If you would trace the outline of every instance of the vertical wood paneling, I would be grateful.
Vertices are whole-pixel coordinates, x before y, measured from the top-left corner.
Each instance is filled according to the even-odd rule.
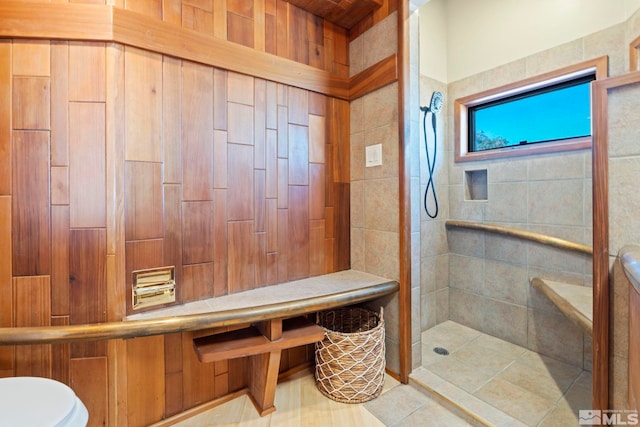
[[[139,426],[146,426],[162,419],[164,412],[165,373],[164,356],[164,339],[161,335],[152,337],[136,338],[127,341],[127,377],[128,425],[132,427]]]
[[[228,280],[229,292],[232,293],[253,289],[255,285],[255,248],[254,225],[253,221],[241,221],[237,222],[228,222]]]
[[[265,105],[266,115],[266,129],[277,129],[278,123],[278,116],[277,93],[277,84],[268,80],[266,83]]]
[[[278,177],[277,175],[278,183],[278,201],[277,205],[278,209],[284,209],[288,207],[288,195],[289,171],[288,160],[279,158],[277,163],[278,165]]]
[[[101,103],[71,102],[69,106],[70,127],[69,132],[70,160],[69,164],[70,222],[72,228],[106,227],[106,194],[105,123],[105,105]]]
[[[227,38],[227,0],[213,0],[214,26],[214,36],[221,39],[226,40]]]
[[[180,183],[182,175],[181,172],[181,107],[181,80],[180,76],[182,61],[166,56],[163,59],[162,90],[162,100],[163,104],[162,127],[163,141],[161,141],[164,151],[163,159],[164,165],[164,183]]]
[[[50,303],[50,296],[51,292],[49,276],[32,276],[28,277],[13,277],[13,306],[20,309],[14,313],[16,327],[37,326],[50,326],[51,322]],[[36,376],[51,377],[51,345],[28,345],[26,346],[16,346],[15,351],[15,372],[17,376]]]
[[[256,1],[253,1],[254,13],[254,49],[261,51],[265,51],[265,46],[266,42],[265,35],[266,24],[265,19],[265,1],[260,0]]]
[[[289,59],[309,65],[307,24],[306,20],[308,13],[302,9],[295,7],[290,7],[289,12],[289,38]]]
[[[309,215],[310,219],[315,220],[323,219],[325,211],[325,170],[323,164],[309,163],[309,172],[310,176],[309,181]]]
[[[289,16],[290,4],[284,0],[277,0],[276,19],[276,55],[282,57],[289,58]]]
[[[163,187],[164,193],[163,216],[163,235],[164,239],[163,250],[163,265],[169,266],[171,265],[175,266],[176,283],[182,283],[182,213],[181,190],[180,186],[176,184],[165,184]],[[176,290],[176,301],[182,301],[181,293],[182,289],[179,285]]]
[[[227,132],[225,131],[214,130],[214,188],[227,188],[228,165],[227,148]]]
[[[0,258],[0,327],[9,327],[13,326],[13,294],[11,237],[12,233],[11,222],[12,218],[11,211],[11,196],[0,196],[0,236],[4,236],[0,240],[0,253],[3,254]],[[13,370],[13,347],[3,345],[0,349],[0,370]]]
[[[51,260],[52,264],[51,271],[51,288],[52,286],[51,307],[52,315],[57,316],[68,316],[70,312],[69,307],[70,284],[69,275],[69,206],[51,206]]]
[[[26,130],[50,130],[50,81],[49,77],[14,77],[13,82],[13,107],[12,111],[13,125],[13,129]]]
[[[68,43],[64,41],[51,41],[51,161],[53,166],[67,166],[69,161],[68,147],[69,129],[68,103],[69,101],[69,54]]]
[[[289,87],[288,96],[288,122],[294,124],[304,125],[304,126],[308,125],[308,91],[299,88]]]
[[[289,161],[288,165],[289,175],[289,185],[308,185],[309,180],[308,176],[309,152],[308,130],[307,126],[289,125],[288,150],[288,157]]]
[[[326,121],[324,116],[310,115],[308,119],[309,121],[309,162],[316,163],[325,163],[326,133],[325,134]]]
[[[104,43],[96,42],[69,42],[69,100],[81,102],[104,102],[106,99],[106,49]]]
[[[228,257],[227,222],[227,190],[217,189],[214,192],[214,240],[213,244],[214,256],[214,296],[224,295],[228,293],[227,279],[228,267],[227,261]]]
[[[51,378],[68,385],[70,381],[70,343],[65,343],[63,344],[57,344],[51,346],[52,365],[51,370]],[[52,316],[51,321],[51,326],[69,326],[69,316]]]
[[[233,72],[227,72],[227,90],[226,94],[228,103],[230,102],[254,106],[255,84],[255,78],[253,77]]]
[[[88,427],[96,427],[109,425],[109,420],[107,414],[107,395],[106,391],[108,382],[107,361],[107,357],[97,357],[95,358],[89,358],[71,359],[70,364],[70,386],[78,397],[86,407],[89,413],[89,420]]]
[[[10,40],[0,40],[0,195],[6,195],[11,193],[11,122],[12,82],[11,71],[12,45]]]
[[[180,26],[181,22],[182,8],[182,0],[162,0],[162,20],[177,26]]]
[[[254,126],[254,160],[256,169],[265,169],[266,167],[265,161],[266,139],[266,81],[259,79],[255,79],[255,91]]]
[[[267,260],[267,236],[265,232],[260,232],[255,234],[256,240],[255,244],[256,252],[256,270],[255,274],[256,278],[256,287],[261,287],[267,285],[267,271],[268,267]]]
[[[49,132],[14,132],[13,134],[12,163],[12,185],[13,189],[12,208],[13,276],[35,276],[50,273],[50,222],[49,191]]]
[[[277,198],[278,190],[278,171],[277,164],[278,166],[277,149],[277,131],[268,129],[266,133],[266,144],[265,153],[266,173],[265,196],[268,198]]]
[[[253,19],[230,12],[227,12],[227,40],[252,48],[254,47],[254,23]]]
[[[183,4],[182,11],[182,27],[194,30],[198,32],[210,35],[214,33],[214,24],[212,12],[196,7],[191,6],[187,4]]]
[[[287,107],[278,105],[277,117],[278,155],[279,158],[286,158],[288,155],[288,116]]]
[[[190,408],[213,399],[215,392],[215,386],[214,381],[215,375],[213,363],[200,363],[193,349],[193,338],[197,337],[196,333],[187,332],[182,334],[183,338],[182,344],[183,346],[182,352],[183,356],[183,369],[184,408]]]
[[[163,227],[162,223],[163,207],[162,164],[157,163],[125,161],[125,237],[126,241],[159,238],[163,237]]]
[[[207,262],[207,263],[188,265],[183,265],[183,278],[181,294],[184,302],[194,301],[207,298],[213,295],[214,283],[214,267],[212,262]]]
[[[254,181],[255,194],[254,198],[255,202],[255,232],[266,232],[266,212],[265,189],[265,170],[255,170],[254,173],[255,178]]]
[[[182,99],[182,142],[183,200],[212,200],[213,187],[213,135],[211,131],[213,127],[213,96],[211,92],[213,87],[213,73],[211,68],[188,62],[183,62]]]
[[[227,104],[228,114],[228,140],[230,143],[234,143],[250,145],[254,145],[254,109],[252,106],[230,102]]]
[[[194,264],[214,261],[213,260],[213,202],[209,201],[201,202],[183,202],[182,209],[183,258],[183,264]]]
[[[50,171],[51,175],[50,179],[51,181],[51,205],[69,205],[69,184],[68,167],[58,167],[52,166]]]
[[[289,235],[288,244],[289,251],[288,266],[288,276],[289,280],[293,280],[303,278],[309,276],[309,198],[307,186],[289,186],[289,212],[288,231]]]
[[[309,253],[310,275],[313,276],[324,274],[326,266],[325,263],[325,220],[311,220],[309,228]]]
[[[254,218],[254,204],[253,200],[254,188],[253,147],[236,144],[228,144],[228,169],[232,174],[228,182],[228,200],[227,205],[229,221],[250,220]]]
[[[182,355],[182,333],[164,335],[164,352],[165,374],[165,415],[168,416],[181,412],[183,409],[183,388],[182,384],[183,380],[182,369],[183,364]]]
[[[289,258],[289,214],[288,209],[278,209],[278,218],[277,222],[278,242],[277,263],[278,277],[278,281],[281,282],[287,281],[289,276],[288,270]]]
[[[162,0],[127,0],[125,3],[125,8],[129,10],[137,12],[154,18],[160,20],[163,16],[163,4]]]
[[[126,269],[124,201],[125,197],[124,158],[124,131],[123,126],[125,113],[124,96],[124,46],[114,44],[109,46],[106,53],[106,61],[109,78],[106,87],[106,99],[105,112],[106,128],[105,132],[106,158],[106,205],[107,279],[107,318],[111,321],[121,320],[126,313],[127,302],[130,298],[126,293],[126,283],[125,273]],[[124,388],[123,374],[114,373],[110,368],[110,397],[117,393],[118,387]],[[126,403],[115,402],[111,398],[110,413],[116,420],[118,408],[126,407]],[[115,358],[123,358],[126,346],[110,343],[111,352],[120,349]],[[120,415],[127,413],[123,410]]]
[[[13,74],[17,76],[50,76],[50,42],[46,40],[18,40],[13,41],[14,48],[13,57]]]
[[[266,199],[266,221],[267,243],[267,253],[276,252],[278,251],[278,223],[277,200],[273,199]]]
[[[349,127],[343,124],[349,122],[350,115],[348,102],[335,99],[331,99],[327,113],[327,133],[328,143],[332,144],[333,148],[333,159],[332,157],[333,166],[332,175],[335,182],[350,183],[350,169],[349,165],[350,159],[349,134]]]
[[[227,130],[227,71],[218,69],[214,69],[214,128],[217,130]],[[226,1],[224,0],[214,0],[217,1]]]
[[[70,250],[69,256],[70,306],[69,319],[71,324],[99,323],[107,321],[106,310],[106,231],[102,229],[82,229],[80,230],[71,230],[69,240]],[[71,356],[75,358],[106,356],[106,342],[102,341],[97,342],[75,343],[71,344]]]
[[[163,79],[163,66],[162,55],[126,46],[125,54],[125,160],[133,160],[155,162],[161,162],[163,158],[162,154],[162,137],[163,101],[162,97]]]

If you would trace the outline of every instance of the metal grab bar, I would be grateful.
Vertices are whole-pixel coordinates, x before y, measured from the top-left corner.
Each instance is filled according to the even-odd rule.
[[[154,319],[75,325],[59,326],[23,327],[0,328],[0,345],[46,344],[141,337],[235,325],[255,322],[278,318],[285,318],[327,309],[366,301],[390,294],[398,290],[399,284],[395,280],[361,288],[297,300],[204,313],[160,318]]]
[[[531,241],[549,246],[581,253],[588,255],[593,255],[593,248],[589,246],[542,234],[509,227],[492,224],[465,221],[449,220],[444,223],[448,228],[452,227],[470,229],[490,232],[496,234],[505,235]]]

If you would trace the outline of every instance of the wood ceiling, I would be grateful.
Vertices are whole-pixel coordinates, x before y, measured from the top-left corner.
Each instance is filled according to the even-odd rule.
[[[307,11],[325,19],[344,28],[349,29],[359,22],[370,13],[382,5],[382,0],[286,0],[290,3]]]

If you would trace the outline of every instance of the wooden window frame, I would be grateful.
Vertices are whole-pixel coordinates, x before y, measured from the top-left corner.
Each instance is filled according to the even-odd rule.
[[[542,144],[518,145],[496,149],[472,152],[469,151],[468,130],[468,108],[498,99],[519,94],[577,78],[593,73],[595,74],[595,81],[607,78],[608,60],[606,56],[596,58],[516,82],[454,100],[454,128],[455,162],[463,162],[522,156],[536,154],[585,149],[591,148],[592,136],[546,142]]]

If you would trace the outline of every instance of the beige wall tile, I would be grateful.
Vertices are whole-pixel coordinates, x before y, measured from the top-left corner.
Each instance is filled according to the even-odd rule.
[[[514,182],[512,183],[499,183],[489,184],[488,191],[488,199],[485,210],[485,220],[489,222],[526,222],[528,214],[527,196],[527,184],[523,182]]]
[[[520,265],[516,265],[500,262],[485,260],[484,294],[485,296],[504,302],[526,306],[527,302],[527,288],[529,283],[528,279],[527,268]]]
[[[364,180],[364,222],[365,228],[386,231],[397,231],[399,224],[399,182],[398,178],[382,178],[384,179]]]
[[[499,66],[489,71],[482,73],[478,78],[483,80],[483,87],[486,89],[496,88],[517,81],[525,79],[526,71],[526,59],[520,59],[504,65]]]
[[[631,242],[640,242],[640,219],[637,208],[640,204],[640,193],[638,189],[638,171],[640,171],[640,157],[632,158],[611,158],[609,162],[609,207],[610,229],[610,241],[609,254],[617,254],[622,246]]]
[[[569,321],[565,316],[529,309],[528,314],[528,348],[541,354],[573,365],[578,367],[582,367],[583,361],[583,347],[582,330]]]
[[[526,163],[529,180],[540,180],[547,181],[552,180],[575,179],[582,179],[585,175],[585,167],[584,156],[585,150],[580,151],[569,152],[563,153],[560,157],[556,154],[552,155],[532,156]]]
[[[583,200],[584,192],[584,180],[580,179],[573,180],[539,181],[529,182],[528,189],[528,220],[533,223],[570,225],[579,226],[584,226]]]
[[[634,126],[635,120],[629,120],[630,115],[640,110],[640,85],[631,85],[615,89],[609,90],[608,107],[608,119],[609,157],[620,157],[640,154],[640,148],[637,143],[640,136],[640,130],[638,126]]]
[[[398,106],[397,101],[398,87],[397,83],[393,83],[363,97],[363,106],[364,118],[363,125],[365,130],[370,130],[376,127],[391,123],[397,123],[398,117]]]
[[[483,323],[482,320],[486,298],[454,288],[450,288],[449,291],[450,313],[450,320],[478,330],[482,330]]]
[[[495,235],[490,233],[486,233],[485,240],[485,258],[488,260],[492,260],[506,262],[512,264],[527,265],[527,242],[520,239],[504,236]],[[522,227],[522,224],[513,224],[507,223],[501,225],[513,227]]]
[[[351,181],[350,206],[351,227],[365,227],[365,181]]]
[[[584,37],[584,59],[596,58],[602,56],[609,56],[609,75],[613,76],[622,74],[628,70],[628,62],[626,58],[628,44],[625,40],[625,24],[622,23]]]
[[[583,61],[583,39],[578,39],[527,57],[526,73],[527,77],[535,76],[547,72],[562,68],[570,64],[574,64]]]
[[[399,262],[398,258],[399,248],[399,236],[397,232],[382,231],[365,229],[365,271],[374,274],[389,278],[397,281],[399,277]]]
[[[502,302],[488,298],[486,298],[483,308],[484,308],[481,330],[491,335],[517,345],[523,346],[527,346],[527,307]]]
[[[351,181],[364,180],[365,161],[364,132],[359,132],[350,135],[351,140],[350,143],[350,177]]]
[[[397,12],[394,12],[385,18],[368,31],[363,34],[363,64],[365,69],[373,65],[392,54],[397,52]]]
[[[449,320],[449,288],[439,289],[441,290],[436,291],[436,323],[440,324],[448,320]]]
[[[480,258],[471,257],[454,254],[450,254],[449,261],[449,287],[474,293],[479,295],[483,294],[484,286],[484,260]]]
[[[427,222],[422,222],[421,227],[421,258],[445,254],[449,252],[446,230],[443,222],[439,221],[429,221]]]
[[[364,230],[365,229],[351,226],[351,254],[350,252],[351,259],[351,268],[355,270],[362,271],[366,271],[365,260],[365,247]]]
[[[484,257],[485,238],[486,234],[481,231],[458,228],[447,228],[447,238],[449,245],[450,252],[454,254],[480,258]]]

